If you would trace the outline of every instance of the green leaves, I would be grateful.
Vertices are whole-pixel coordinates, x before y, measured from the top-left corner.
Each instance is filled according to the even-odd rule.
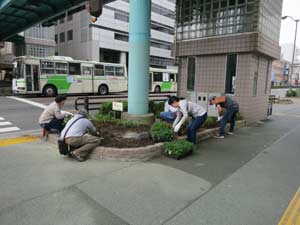
[[[153,124],[150,131],[151,138],[156,142],[162,142],[169,141],[173,140],[174,136],[174,133],[172,128],[171,125],[168,124],[163,122],[157,122]]]
[[[191,151],[193,151],[193,145],[192,143],[185,140],[175,140],[177,141],[167,142],[164,145],[164,152],[169,155],[173,155],[180,156],[184,155]]]

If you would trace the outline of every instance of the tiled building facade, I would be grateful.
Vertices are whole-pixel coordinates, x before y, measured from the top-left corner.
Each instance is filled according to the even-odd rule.
[[[267,114],[268,99],[271,83],[271,69],[272,61],[280,57],[279,37],[282,0],[181,0],[177,0],[177,16],[176,55],[179,60],[179,82],[178,87],[179,95],[186,97],[198,102],[204,100],[200,96],[204,93],[217,93],[221,94],[225,93],[233,96],[240,104],[240,110],[244,118],[250,122],[260,120],[266,118]]]

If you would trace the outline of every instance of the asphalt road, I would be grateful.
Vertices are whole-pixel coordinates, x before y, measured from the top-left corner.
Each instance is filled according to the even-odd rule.
[[[299,224],[300,200],[299,196],[295,194],[300,185],[299,141],[300,125],[300,103],[289,105],[275,105],[274,116],[269,120],[259,124],[237,130],[233,136],[228,136],[223,140],[210,139],[197,145],[196,149],[194,154],[180,161],[162,157],[146,163],[135,163],[117,162],[105,160],[89,160],[83,163],[79,163],[69,158],[60,156],[55,145],[38,142],[0,147],[0,224],[11,225],[21,224],[40,225],[58,224],[63,225],[161,225],[276,225],[282,217],[294,195],[297,201],[290,213],[286,225]]]

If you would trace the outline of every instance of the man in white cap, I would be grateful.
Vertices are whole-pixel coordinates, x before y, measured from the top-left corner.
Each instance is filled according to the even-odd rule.
[[[65,139],[65,142],[72,147],[76,149],[70,153],[74,158],[81,162],[86,160],[87,155],[96,147],[100,144],[101,139],[95,136],[89,134],[86,132],[90,131],[95,134],[97,133],[96,129],[93,125],[90,120],[87,119],[88,114],[86,110],[81,109],[66,125],[61,134],[61,140]]]

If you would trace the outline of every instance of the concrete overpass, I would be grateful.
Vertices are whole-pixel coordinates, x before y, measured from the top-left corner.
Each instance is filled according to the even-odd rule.
[[[128,113],[134,117],[144,115],[148,113],[148,98],[149,84],[148,80],[149,72],[150,48],[150,32],[151,10],[151,0],[130,0],[130,21],[129,44],[129,71],[128,94]],[[102,7],[100,12],[95,9],[100,5],[106,4],[115,0],[91,0],[87,1],[83,0],[0,0],[0,41],[8,41],[19,33],[39,23],[50,26],[52,21],[59,17],[62,13],[75,8],[82,4],[89,2],[91,16],[100,15],[102,11]]]
[[[4,41],[8,40],[12,38],[17,34],[39,23],[45,22],[61,15],[65,12],[81,5],[86,4],[87,0],[0,0],[0,41]],[[102,0],[103,4],[106,4],[115,0]],[[47,25],[47,23],[44,24]]]

